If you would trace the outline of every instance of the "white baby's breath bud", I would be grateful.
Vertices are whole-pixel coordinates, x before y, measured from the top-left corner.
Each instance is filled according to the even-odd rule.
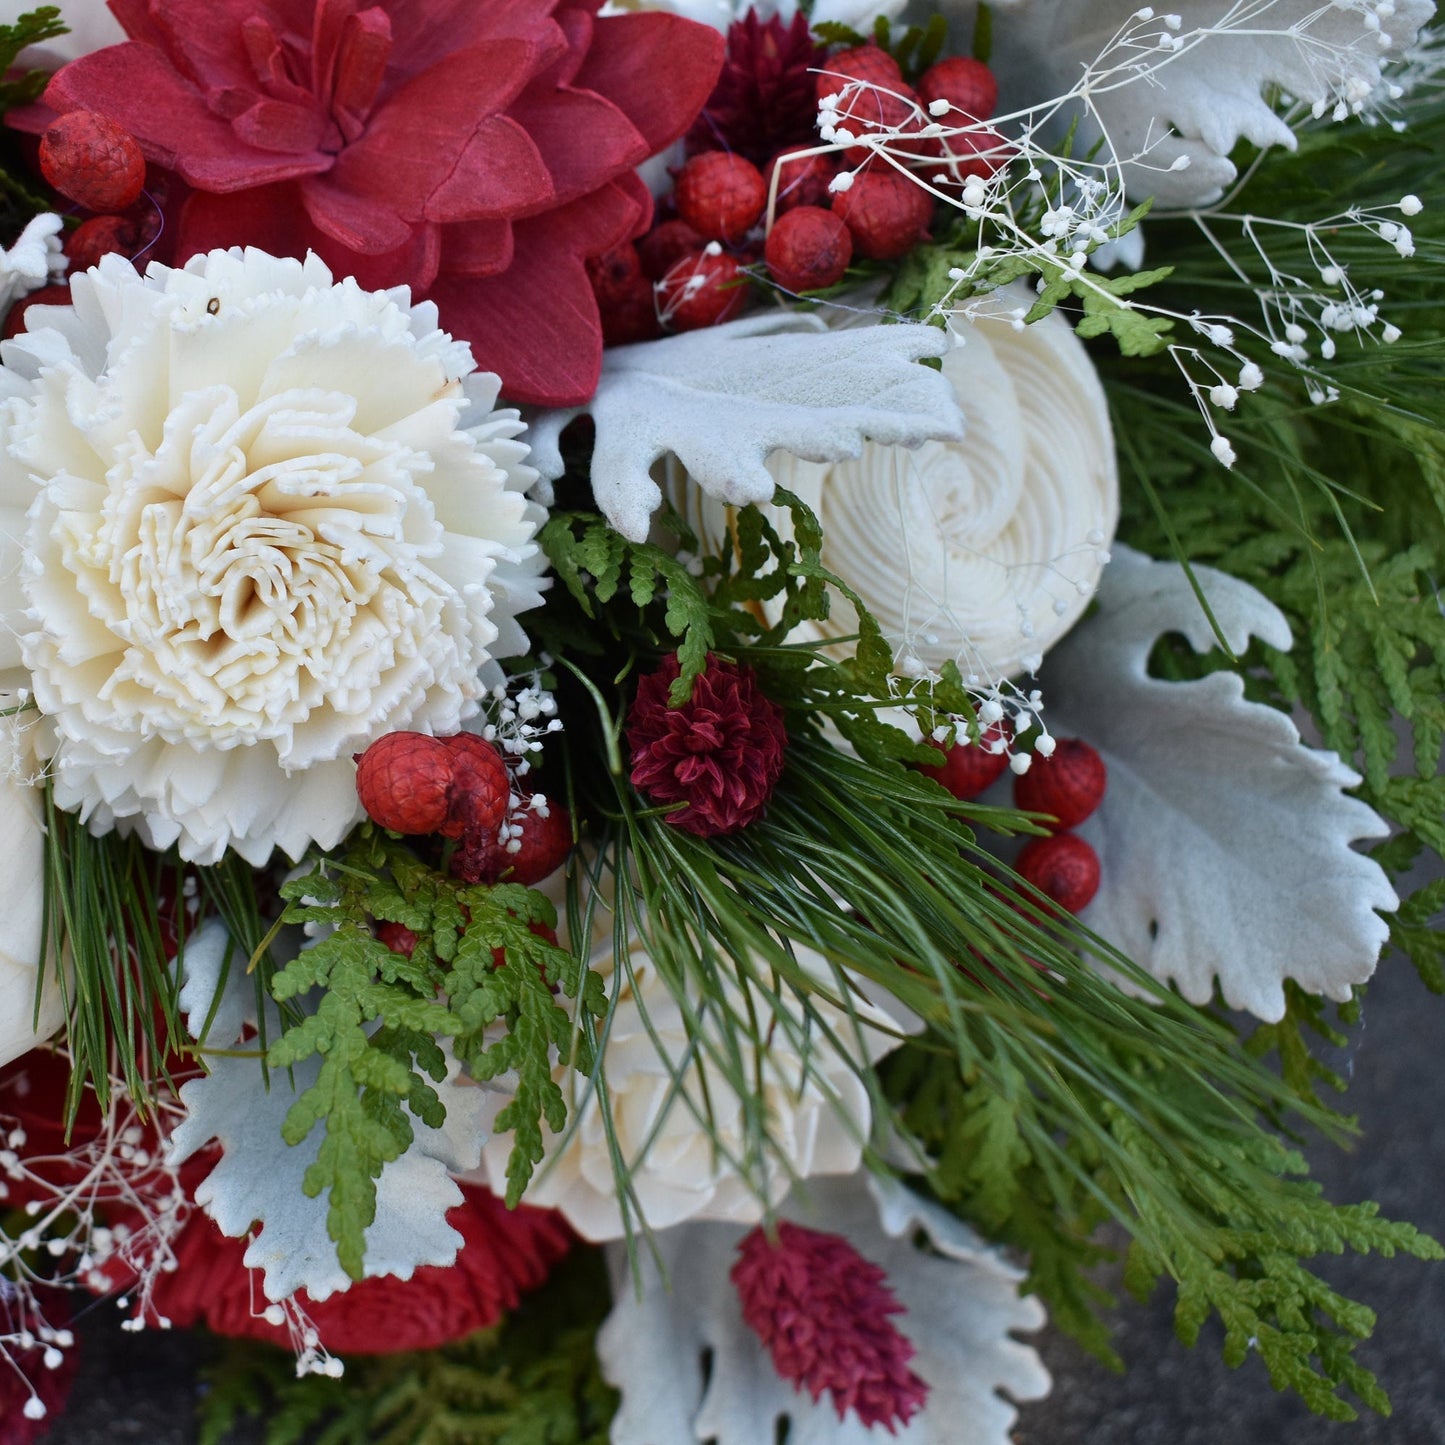
[[[1423,203],[1417,195],[1412,193],[1404,196],[1399,203],[1399,208],[1404,215],[1412,217],[1421,213],[1424,208]]]
[[[1237,458],[1235,450],[1229,440],[1221,435],[1216,435],[1211,443],[1210,450],[1217,460],[1227,468],[1232,468]]]
[[[1232,411],[1237,403],[1239,394],[1237,389],[1222,382],[1209,390],[1209,399],[1215,405],[1225,410]]]

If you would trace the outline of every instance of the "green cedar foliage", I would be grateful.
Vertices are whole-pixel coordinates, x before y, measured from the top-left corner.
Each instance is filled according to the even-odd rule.
[[[297,1379],[290,1356],[278,1349],[243,1341],[216,1341],[220,1358],[204,1373],[210,1388],[201,1401],[200,1445],[221,1445],[238,1424],[249,1419],[264,1425],[264,1445],[531,1445],[605,1445],[617,1397],[599,1376],[593,1341],[610,1296],[600,1252],[579,1248],[544,1287],[501,1324],[434,1351],[349,1360],[342,1380],[313,1375]]]
[[[601,648],[578,673],[601,744],[574,723],[566,734],[577,798],[600,838],[596,869],[612,873],[619,927],[644,930],[649,955],[690,1018],[706,1010],[716,1027],[697,1045],[709,1068],[747,1098],[747,1058],[769,1028],[816,1039],[827,1029],[815,1000],[849,1006],[843,973],[881,985],[929,1025],[876,1072],[859,1066],[880,1118],[893,1117],[935,1156],[924,1185],[991,1236],[1027,1251],[1031,1281],[1059,1323],[1107,1356],[1106,1299],[1090,1279],[1099,1225],[1110,1219],[1131,1237],[1129,1286],[1140,1293],[1165,1274],[1180,1283],[1180,1332],[1190,1339],[1210,1312],[1223,1319],[1231,1358],[1252,1338],[1277,1382],[1297,1388],[1315,1409],[1342,1417],[1353,1413],[1342,1389],[1379,1408],[1384,1396],[1349,1354],[1369,1313],[1329,1292],[1304,1261],[1344,1247],[1438,1254],[1415,1230],[1324,1202],[1276,1127],[1341,1129],[1291,1069],[1283,1079],[1241,1049],[1233,1025],[1185,1003],[1094,939],[1090,946],[1132,980],[1141,996],[1126,994],[1077,960],[1078,931],[1003,888],[975,829],[1028,830],[1020,814],[961,803],[905,764],[929,756],[877,716],[898,701],[885,642],[861,608],[856,654],[848,660],[784,639],[794,620],[825,611],[829,586],[816,522],[794,498],[782,493],[786,536],[753,509],[736,513],[728,552],[689,571],[687,589],[713,599],[713,646],[755,668],[767,693],[786,706],[788,762],[765,816],[738,835],[703,841],[675,829],[629,790],[617,742],[633,678],[687,635],[664,593],[622,596],[607,562],[608,606],[577,552],[591,525],[579,516],[555,522],[548,547]],[[730,1160],[761,1194],[779,1155],[760,1116]],[[960,712],[968,703],[955,675],[914,691],[914,701]],[[746,981],[770,1005],[759,1019],[726,1007],[726,980]],[[796,948],[816,949],[839,972],[821,980],[798,966]],[[854,743],[857,755],[842,753],[820,734],[825,718]],[[542,626],[567,630],[566,607],[556,597]],[[706,1097],[686,1099],[702,1127],[710,1127]],[[628,1160],[619,1159],[619,1197],[629,1199]],[[585,756],[606,751],[610,768],[586,767]],[[769,603],[758,615],[739,610],[741,600]]]
[[[554,984],[586,1014],[603,1011],[600,982],[549,936],[556,912],[545,896],[515,884],[469,885],[456,882],[419,860],[407,847],[364,824],[338,859],[323,859],[307,874],[283,885],[284,923],[316,926],[320,939],[275,974],[270,990],[283,1003],[317,989],[320,1002],[269,1046],[266,1063],[283,1069],[313,1056],[321,1057],[320,1076],[291,1106],[282,1132],[288,1143],[297,1144],[319,1125],[326,1136],[304,1183],[308,1195],[329,1194],[328,1227],[345,1270],[361,1279],[365,1230],[375,1217],[376,1183],[382,1168],[410,1145],[414,1135],[406,1109],[431,1127],[440,1127],[446,1113],[432,1084],[446,1077],[441,1037],[474,1079],[485,1080],[515,1070],[515,1094],[494,1125],[515,1138],[508,1166],[507,1202],[515,1204],[543,1153],[542,1123],[559,1132],[566,1122],[565,1100],[551,1073],[555,1054],[588,1068],[591,1057],[570,1016],[551,993]],[[410,957],[395,953],[374,935],[375,921],[399,923],[418,937]]]

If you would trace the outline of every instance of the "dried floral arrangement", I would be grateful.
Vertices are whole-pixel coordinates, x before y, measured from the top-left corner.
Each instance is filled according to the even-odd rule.
[[[1184,0],[1170,13],[1104,0],[821,0],[799,7],[698,0],[74,0],[61,8],[0,7],[0,690],[0,824],[9,874],[0,990],[0,1438],[39,1441],[65,1402],[79,1300],[120,1297],[134,1330],[205,1327],[218,1338],[201,1438],[258,1415],[271,1441],[662,1445],[899,1442],[997,1445],[1050,1380],[1027,1336],[1050,1320],[1114,1363],[1100,1264],[1123,1232],[1129,1292],[1171,1286],[1183,1339],[1217,1316],[1227,1351],[1335,1420],[1389,1403],[1353,1350],[1375,1318],[1314,1273],[1313,1256],[1347,1249],[1439,1259],[1433,1239],[1312,1184],[1298,1141],[1352,1133],[1322,1048],[1346,1034],[1384,950],[1442,992],[1441,883],[1396,893],[1417,858],[1445,854],[1445,623],[1434,580],[1445,571],[1445,252],[1428,183],[1445,137],[1444,67],[1428,0]]]

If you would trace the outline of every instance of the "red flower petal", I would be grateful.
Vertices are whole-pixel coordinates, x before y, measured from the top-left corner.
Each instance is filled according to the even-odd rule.
[[[599,174],[613,175],[640,162],[651,153],[651,147],[622,111],[602,96],[574,89],[553,90],[539,94],[541,87],[533,86],[510,107],[509,114],[526,128],[550,171],[558,205],[574,199],[597,187]],[[579,134],[588,137],[585,150],[576,144]]]
[[[716,30],[661,12],[602,17],[595,22],[593,39],[574,84],[610,99],[621,108],[647,140],[650,154],[662,149],[687,131],[706,101],[721,70],[725,40]],[[661,75],[669,76],[669,83],[658,84]]]
[[[326,171],[334,158],[318,152],[305,155],[284,155],[257,150],[241,142],[228,124],[213,115],[198,92],[173,71],[158,52],[145,44],[127,43],[92,53],[62,68],[51,81],[43,97],[46,104],[61,112],[80,107],[99,111],[133,133],[149,161],[179,173],[191,185],[219,192],[239,190]]]
[[[514,264],[502,275],[477,280],[443,273],[430,293],[449,327],[472,342],[480,364],[500,375],[510,400],[548,406],[573,405],[588,398],[595,389],[601,365],[601,322],[584,261],[641,232],[650,218],[651,197],[631,173],[560,209],[515,224]]]

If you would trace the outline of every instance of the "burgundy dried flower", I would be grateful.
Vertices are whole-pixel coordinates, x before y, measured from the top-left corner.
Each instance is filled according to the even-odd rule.
[[[663,805],[680,802],[688,805],[667,815],[667,822],[699,836],[715,836],[741,830],[762,815],[783,768],[786,739],[781,708],[760,691],[753,671],[708,655],[706,671],[696,680],[691,700],[677,708],[668,707],[669,690],[681,671],[676,654],[667,658],[657,670],[641,679],[627,721],[627,740],[632,753],[631,782],[652,802]]]
[[[888,1317],[903,1312],[882,1269],[860,1255],[844,1237],[781,1221],[773,1239],[759,1226],[739,1243],[739,1258],[729,1274],[740,1296],[744,1321],[759,1335],[781,1377],[808,1391],[815,1401],[828,1389],[841,1419],[853,1408],[865,1428],[881,1423],[892,1433],[922,1408],[929,1386],[907,1367],[916,1350]]]
[[[687,136],[688,153],[721,149],[742,155],[760,167],[787,146],[817,143],[815,77],[811,72],[823,64],[826,50],[811,37],[806,15],[799,11],[788,24],[775,16],[762,21],[754,9],[728,29],[726,59],[711,96]]]

